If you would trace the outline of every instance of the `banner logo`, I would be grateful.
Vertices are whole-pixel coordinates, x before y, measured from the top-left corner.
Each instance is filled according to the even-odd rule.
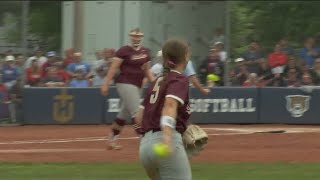
[[[305,112],[309,110],[309,105],[311,97],[310,96],[296,95],[290,95],[285,97],[287,102],[286,106],[287,110],[291,113],[292,117],[302,117]]]
[[[67,123],[71,121],[74,117],[74,99],[73,95],[68,95],[67,93],[67,89],[62,89],[61,92],[61,94],[54,96],[53,113],[53,119],[58,122],[61,123]]]

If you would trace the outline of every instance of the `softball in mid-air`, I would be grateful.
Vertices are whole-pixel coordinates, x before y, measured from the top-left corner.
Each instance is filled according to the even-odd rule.
[[[162,158],[166,157],[170,155],[170,152],[169,148],[166,144],[160,143],[156,143],[158,144],[154,144],[153,147],[153,152],[158,156]]]

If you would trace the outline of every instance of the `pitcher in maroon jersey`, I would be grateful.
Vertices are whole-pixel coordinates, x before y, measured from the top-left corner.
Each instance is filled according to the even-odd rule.
[[[101,88],[101,92],[104,96],[108,95],[109,86],[118,70],[120,70],[119,75],[115,79],[118,94],[120,98],[121,104],[121,109],[112,125],[110,138],[109,139],[109,149],[114,149],[116,150],[122,147],[116,143],[116,140],[127,120],[132,120],[133,124],[132,126],[136,131],[139,135],[141,129],[139,124],[134,121],[136,114],[139,110],[140,98],[142,84],[144,77],[147,77],[149,81],[153,81],[154,79],[153,75],[150,70],[150,57],[149,50],[141,45],[142,39],[144,34],[140,31],[139,27],[129,32],[131,43],[132,44],[121,47],[116,53],[115,59],[113,57],[112,63],[104,82]]]
[[[191,180],[191,171],[190,164],[183,145],[182,138],[182,133],[186,130],[187,124],[190,114],[188,78],[183,75],[182,74],[188,62],[189,50],[186,42],[176,39],[169,39],[164,45],[162,49],[164,62],[167,72],[164,72],[163,76],[158,77],[150,86],[145,96],[143,103],[140,107],[140,110],[136,118],[137,123],[138,122],[142,121],[143,136],[140,143],[140,159],[150,179],[176,179]],[[171,153],[167,158],[160,158],[153,153],[153,145],[157,143],[165,143],[169,148]]]

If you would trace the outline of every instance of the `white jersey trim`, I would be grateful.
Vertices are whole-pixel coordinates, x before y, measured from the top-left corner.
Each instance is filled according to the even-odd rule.
[[[174,95],[167,95],[164,97],[169,97],[174,99],[178,101],[183,105],[184,103],[184,101],[180,98]]]

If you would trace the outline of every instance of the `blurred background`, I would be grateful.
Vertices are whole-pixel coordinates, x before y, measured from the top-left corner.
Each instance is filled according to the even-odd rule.
[[[1,64],[5,62],[6,56],[13,55],[22,73],[26,76],[26,70],[31,64],[31,57],[43,57],[40,61],[41,68],[48,60],[50,51],[55,63],[61,61],[64,68],[75,59],[74,53],[81,52],[80,60],[93,67],[96,60],[105,59],[105,52],[112,52],[124,45],[129,43],[128,32],[132,29],[138,27],[145,33],[143,45],[151,50],[153,64],[156,63],[156,54],[165,40],[171,37],[180,37],[186,39],[191,47],[192,53],[191,59],[202,83],[207,85],[208,75],[213,74],[219,76],[220,82],[215,82],[215,86],[283,86],[297,86],[304,83],[318,85],[320,81],[320,61],[317,69],[316,62],[320,52],[318,47],[320,35],[319,31],[320,23],[318,19],[320,3],[315,1],[169,1],[157,0],[159,1],[0,1],[0,42]],[[290,80],[288,72],[296,73]],[[294,76],[298,78],[299,82],[295,84]],[[302,82],[304,74],[307,82]]]

